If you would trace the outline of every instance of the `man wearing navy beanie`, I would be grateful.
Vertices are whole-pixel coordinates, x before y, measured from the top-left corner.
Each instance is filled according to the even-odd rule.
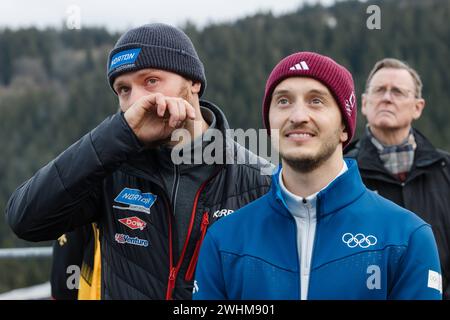
[[[200,83],[201,87],[198,95],[201,97],[206,87],[206,80],[204,68],[191,41],[188,36],[179,29],[165,24],[157,23],[146,25],[130,30],[121,36],[115,45],[114,49],[109,54],[107,75],[111,86],[114,90],[114,82],[116,78],[122,74],[142,69],[149,68],[165,70],[178,74],[186,78]]]
[[[232,141],[234,147],[219,139],[211,141],[211,133],[214,128],[224,138],[229,127],[224,115],[217,106],[200,98],[206,90],[206,79],[203,65],[190,39],[180,29],[164,24],[149,24],[128,31],[119,39],[109,56],[107,68],[108,82],[119,100],[120,112],[108,118],[43,168],[13,193],[7,206],[7,219],[14,232],[21,238],[31,241],[51,240],[76,228],[95,222],[98,226],[101,252],[101,299],[191,299],[194,286],[193,277],[200,247],[208,227],[222,216],[221,212],[229,213],[267,193],[271,178],[261,174],[262,167],[268,164]],[[173,152],[181,144],[184,156],[208,149],[219,150],[224,158],[212,163],[202,157],[200,162],[174,161]],[[189,133],[181,142],[170,139],[179,127]],[[251,163],[237,164],[236,159],[253,159]]]

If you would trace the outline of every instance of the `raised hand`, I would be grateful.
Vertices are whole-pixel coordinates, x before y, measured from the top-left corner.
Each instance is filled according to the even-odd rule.
[[[143,144],[148,145],[160,140],[167,139],[175,129],[179,127],[188,119],[195,120],[195,108],[188,102],[181,98],[165,96],[159,93],[145,95],[135,102],[124,114],[125,119],[137,137]]]

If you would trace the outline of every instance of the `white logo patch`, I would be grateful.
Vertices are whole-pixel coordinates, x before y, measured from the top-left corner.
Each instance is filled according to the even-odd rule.
[[[345,109],[349,117],[350,116],[351,116],[353,112],[355,106],[356,100],[356,98],[354,92],[352,92],[349,98],[350,99],[345,100]]]
[[[289,70],[293,71],[298,70],[309,70],[309,68],[305,61],[300,61],[300,63],[298,63],[291,67]]]
[[[437,290],[442,294],[442,278],[441,274],[435,271],[431,270],[429,270],[428,273],[428,287]]]
[[[363,248],[367,248],[376,244],[377,243],[377,239],[375,236],[371,235],[366,236],[361,233],[357,233],[355,236],[351,233],[346,233],[342,235],[342,240],[348,247],[353,248],[358,247]]]
[[[213,217],[216,218],[220,218],[228,215],[234,212],[234,210],[228,209],[222,209],[218,210],[213,213]]]

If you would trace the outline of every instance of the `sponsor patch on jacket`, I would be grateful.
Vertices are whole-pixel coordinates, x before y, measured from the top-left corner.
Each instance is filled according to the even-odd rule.
[[[437,290],[442,294],[442,278],[441,274],[435,271],[431,270],[429,270],[428,273],[428,287]]]
[[[234,212],[234,210],[230,209],[220,209],[218,210],[213,213],[213,217],[216,218],[220,218],[228,215]]]
[[[130,237],[129,235],[116,233],[115,236],[115,241],[121,244],[129,244],[139,246],[147,247],[149,244],[148,240],[137,238],[139,237]]]
[[[121,210],[128,210],[142,212],[149,214],[151,206],[153,205],[157,198],[157,196],[151,193],[142,193],[139,189],[124,188],[114,200],[116,202],[127,205],[129,205],[125,207],[117,206],[112,206],[115,208]]]
[[[135,216],[131,217],[128,217],[120,219],[117,220],[122,223],[124,225],[133,230],[138,229],[143,230],[146,226],[147,225],[146,222]]]
[[[362,233],[358,233],[354,234],[348,232],[342,235],[342,241],[350,248],[368,248],[368,247],[376,245],[378,241],[376,237],[372,235],[366,235]]]
[[[133,65],[137,59],[141,50],[141,48],[134,48],[136,49],[131,49],[122,51],[115,54],[111,59],[109,71],[110,71],[124,65]]]

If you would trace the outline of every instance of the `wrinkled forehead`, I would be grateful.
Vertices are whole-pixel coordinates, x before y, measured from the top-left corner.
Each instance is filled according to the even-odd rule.
[[[120,78],[122,79],[136,77],[141,77],[146,75],[150,73],[163,72],[164,72],[164,70],[151,68],[144,68],[144,69],[128,71],[121,74],[114,80],[116,80]]]
[[[149,77],[153,76],[161,78],[178,78],[186,80],[184,77],[173,72],[161,69],[151,68],[145,68],[138,70],[134,70],[121,74],[114,79],[113,86],[115,86],[121,83],[127,83],[131,81],[140,80]]]
[[[307,77],[291,77],[285,79],[278,84],[274,89],[272,96],[278,95],[284,93],[299,94],[303,95],[312,92],[321,93],[319,94],[326,95],[332,97],[332,95],[328,88],[322,83],[315,79]]]
[[[369,84],[370,87],[374,87],[387,86],[405,88],[413,90],[415,89],[415,85],[414,80],[411,74],[406,69],[390,68],[382,68],[374,74]]]

